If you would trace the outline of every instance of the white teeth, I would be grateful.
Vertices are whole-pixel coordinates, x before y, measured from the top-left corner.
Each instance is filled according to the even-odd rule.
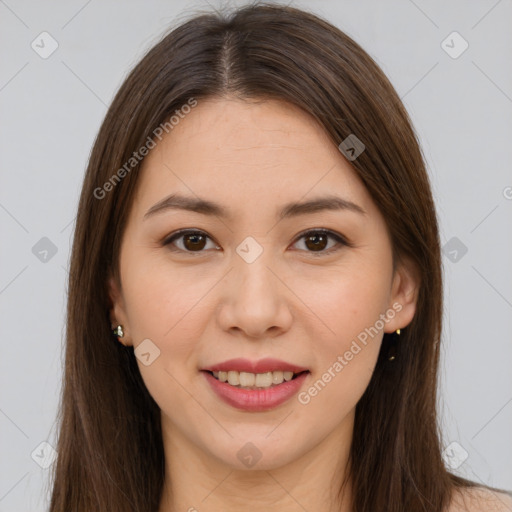
[[[240,386],[245,387],[255,386],[256,377],[255,374],[251,373],[244,372],[240,372],[239,376],[239,380]]]
[[[293,372],[289,371],[285,371],[284,373],[283,371],[284,380],[288,381],[292,379],[293,375]]]
[[[256,374],[255,380],[255,384],[257,388],[258,387],[266,388],[271,386],[273,382],[273,372],[266,372],[268,373],[260,374]]]
[[[235,371],[228,371],[227,373],[227,377],[228,383],[234,386],[236,386],[240,384],[239,378],[240,376],[239,372]]]
[[[272,372],[272,383],[275,384],[279,384],[283,382],[283,372],[281,371],[274,371],[276,372]]]
[[[286,381],[292,380],[294,373],[290,371],[278,371],[255,374],[254,373],[233,371],[214,371],[213,374],[216,378],[222,382],[227,382],[233,386],[238,386],[242,388],[251,388],[255,387],[260,388],[267,388],[273,385],[278,385]]]

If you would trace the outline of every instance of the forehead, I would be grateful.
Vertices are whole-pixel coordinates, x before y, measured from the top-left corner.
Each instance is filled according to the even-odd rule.
[[[299,153],[310,153],[313,148],[317,154],[319,149],[328,149],[332,144],[320,125],[308,114],[295,106],[283,101],[273,100],[244,100],[221,98],[200,100],[197,105],[189,114],[185,115],[164,140],[163,146],[171,151],[197,144],[198,140],[218,158],[228,156],[235,157],[238,151],[242,160],[250,156],[258,156],[258,163],[266,158],[277,158],[281,155],[286,156]]]
[[[364,209],[371,209],[371,200],[363,183],[322,127],[308,114],[288,103],[275,100],[206,99],[198,101],[197,105],[181,118],[148,155],[144,160],[138,186],[137,200],[148,207],[169,193],[180,192],[213,199],[217,202],[233,206],[234,210],[253,204],[262,206],[266,203],[283,203],[313,196],[337,192],[350,201],[358,202]]]

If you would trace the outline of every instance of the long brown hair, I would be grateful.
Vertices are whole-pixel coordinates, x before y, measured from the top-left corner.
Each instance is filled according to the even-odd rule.
[[[421,278],[416,315],[400,336],[398,355],[391,365],[385,356],[389,340],[386,334],[372,380],[356,407],[354,434],[349,459],[354,512],[441,512],[449,503],[454,488],[476,485],[449,473],[442,462],[441,434],[436,413],[437,384],[443,302],[440,245],[436,213],[424,161],[410,119],[390,82],[366,52],[342,31],[316,16],[298,9],[265,3],[252,5],[223,14],[200,13],[169,32],[131,71],[112,102],[93,147],[80,198],[71,260],[68,294],[65,370],[59,418],[58,457],[54,466],[50,512],[117,512],[158,510],[164,478],[164,460],[159,408],[144,386],[132,349],[119,344],[111,332],[107,283],[110,274],[119,280],[119,248],[140,169],[139,162],[125,169],[134,152],[153,138],[155,129],[192,98],[224,97],[276,99],[293,103],[318,120],[337,146],[352,133],[365,144],[365,150],[352,164],[387,222],[396,263],[409,258],[415,265]],[[107,192],[105,185],[123,165],[126,173]]]

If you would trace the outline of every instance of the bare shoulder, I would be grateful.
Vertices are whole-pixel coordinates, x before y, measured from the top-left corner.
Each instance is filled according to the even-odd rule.
[[[512,494],[507,492],[500,492],[494,491],[481,487],[468,488],[457,490],[454,494],[452,502],[447,512],[512,512]]]

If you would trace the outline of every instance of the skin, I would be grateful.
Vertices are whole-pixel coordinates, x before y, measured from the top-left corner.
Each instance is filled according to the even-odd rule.
[[[239,511],[250,503],[252,511],[350,511],[350,489],[348,485],[341,504],[334,499],[343,477],[352,438],[355,406],[367,387],[375,367],[383,334],[409,325],[415,313],[419,282],[412,264],[403,264],[393,273],[391,244],[384,219],[354,170],[316,121],[295,107],[279,101],[243,101],[227,98],[201,100],[146,157],[122,242],[120,257],[121,284],[109,279],[112,325],[123,324],[125,335],[119,342],[136,347],[148,337],[161,353],[148,367],[137,360],[144,383],[161,409],[166,465],[166,476],[160,511]],[[306,406],[294,398],[267,412],[243,412],[217,399],[199,369],[237,356],[255,360],[270,356],[303,366],[311,370],[302,390],[309,388],[348,350],[358,334],[376,323],[397,302],[402,308]],[[366,211],[365,216],[352,211],[322,211],[278,221],[277,208],[290,201],[301,201],[333,193],[357,204]],[[143,220],[144,214],[165,196],[177,192],[218,202],[234,214],[231,220],[183,210],[166,210]],[[353,247],[344,246],[329,237],[317,252],[301,234],[307,229],[329,229],[347,238]],[[184,228],[198,229],[210,237],[197,251],[186,236],[176,239],[171,247],[162,244],[171,233]],[[250,235],[262,246],[263,253],[250,265],[236,253],[237,246]],[[253,468],[246,467],[236,454],[249,441],[261,452],[261,458]]]

